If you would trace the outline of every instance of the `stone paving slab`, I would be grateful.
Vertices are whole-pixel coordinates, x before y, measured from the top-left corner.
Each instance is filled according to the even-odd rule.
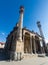
[[[27,58],[20,61],[9,61],[11,62],[7,61],[0,61],[0,65],[48,65],[48,57],[32,57],[34,58],[29,59],[31,58]]]

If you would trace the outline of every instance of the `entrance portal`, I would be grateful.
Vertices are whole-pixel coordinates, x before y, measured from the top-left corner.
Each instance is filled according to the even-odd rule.
[[[36,48],[36,53],[41,53],[41,49],[40,42],[39,38],[36,36],[35,36]]]
[[[25,33],[24,42],[24,53],[31,53],[31,49],[30,38],[30,34],[29,33]]]

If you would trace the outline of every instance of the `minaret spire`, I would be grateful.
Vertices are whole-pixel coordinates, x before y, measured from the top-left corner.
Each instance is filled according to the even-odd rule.
[[[22,6],[20,6],[20,10],[19,11],[20,15],[19,22],[19,40],[23,41],[22,40],[22,33],[23,23],[23,19],[24,7]]]
[[[22,6],[20,6],[20,12],[19,10],[20,15],[20,19],[19,20],[21,28],[23,28],[23,19],[24,7]]]
[[[39,27],[40,34],[42,37],[43,39],[44,37],[41,26],[40,21],[38,21],[37,23],[38,29]]]
[[[42,37],[43,46],[46,53],[46,46],[44,37],[41,26],[40,21],[38,21],[37,23],[38,29],[39,27],[40,34]]]

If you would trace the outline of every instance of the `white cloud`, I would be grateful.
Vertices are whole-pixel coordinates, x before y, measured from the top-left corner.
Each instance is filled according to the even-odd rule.
[[[6,40],[6,33],[2,32],[0,32],[0,42],[5,42]]]
[[[45,42],[48,43],[48,39],[45,39]]]
[[[5,35],[5,33],[3,32],[0,34]]]

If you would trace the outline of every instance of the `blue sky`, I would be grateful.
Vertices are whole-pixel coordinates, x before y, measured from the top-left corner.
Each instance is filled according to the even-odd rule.
[[[18,23],[19,15],[19,9],[20,5],[23,5],[24,7],[24,17],[23,26],[26,27],[31,30],[35,30],[34,31],[39,33],[39,32],[36,22],[39,20],[41,23],[44,36],[46,41],[48,41],[48,0],[0,0],[0,40],[1,42],[5,42],[6,40],[6,38],[7,36],[16,24],[17,21]]]

